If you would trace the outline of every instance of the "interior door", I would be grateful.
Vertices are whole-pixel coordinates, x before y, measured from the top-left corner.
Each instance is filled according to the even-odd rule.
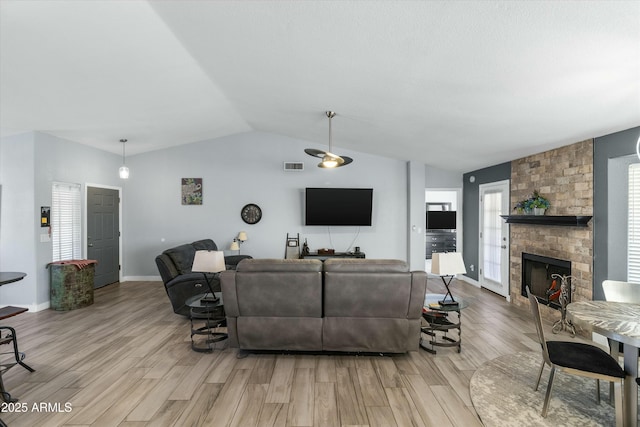
[[[119,281],[119,273],[120,269],[119,260],[119,241],[120,237],[119,210],[119,191],[114,189],[95,187],[87,187],[87,258],[97,260],[98,262],[95,269],[95,278],[94,287],[98,288]]]
[[[509,189],[509,180],[480,185],[480,246],[479,250],[480,258],[479,262],[480,266],[479,277],[481,286],[487,289],[505,297],[510,301],[509,288],[509,233],[508,224],[499,216],[510,212]]]

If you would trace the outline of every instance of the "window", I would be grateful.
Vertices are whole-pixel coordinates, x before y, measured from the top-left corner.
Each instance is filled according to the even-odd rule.
[[[501,283],[501,257],[502,219],[500,216],[502,213],[502,192],[485,192],[483,198],[483,221],[482,234],[484,261],[482,274],[485,278],[496,282]]]
[[[640,163],[629,164],[629,169],[628,224],[628,246],[627,269],[627,281],[636,283],[640,283]]]
[[[76,259],[81,258],[81,188],[80,184],[59,183],[53,183],[52,192],[51,224],[52,228],[53,255],[52,260],[54,261]]]

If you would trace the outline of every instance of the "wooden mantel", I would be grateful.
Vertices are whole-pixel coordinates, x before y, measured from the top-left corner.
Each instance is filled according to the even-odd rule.
[[[507,223],[514,224],[527,224],[536,225],[559,226],[588,227],[588,222],[592,219],[592,216],[565,216],[543,215],[501,215],[501,217],[505,219]]]

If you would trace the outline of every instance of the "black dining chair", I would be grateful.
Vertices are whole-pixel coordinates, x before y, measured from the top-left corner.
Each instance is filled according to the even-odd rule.
[[[566,373],[614,383],[615,409],[616,426],[623,426],[623,407],[622,392],[625,373],[616,360],[605,351],[594,345],[579,342],[557,341],[546,341],[545,337],[537,298],[531,294],[527,286],[527,292],[537,331],[538,338],[541,346],[543,360],[534,390],[537,391],[545,365],[549,365],[551,369],[541,416],[546,417],[554,381],[556,370],[562,371]],[[597,386],[597,401],[600,402],[599,387],[599,382]]]

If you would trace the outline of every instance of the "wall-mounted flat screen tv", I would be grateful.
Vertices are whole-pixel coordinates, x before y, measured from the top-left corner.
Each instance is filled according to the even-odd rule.
[[[372,222],[372,203],[373,189],[351,188],[305,188],[305,225],[336,226],[371,226]]]
[[[426,215],[427,229],[432,230],[456,229],[456,211],[427,211]]]

